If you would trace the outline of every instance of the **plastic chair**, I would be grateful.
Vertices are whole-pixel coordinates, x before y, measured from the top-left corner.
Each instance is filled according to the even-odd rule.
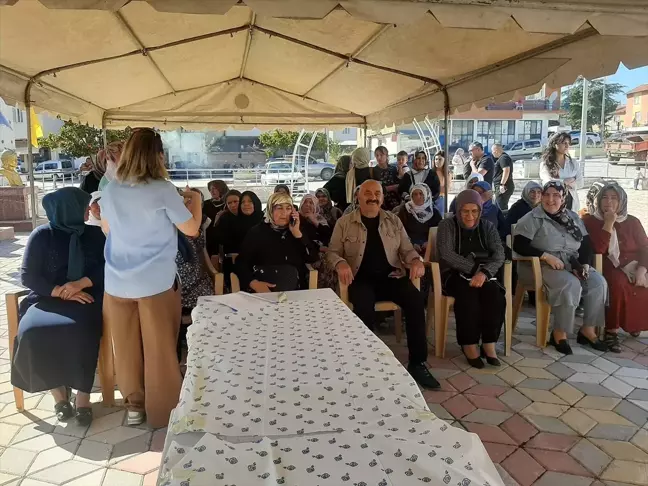
[[[513,260],[516,262],[530,262],[532,267],[533,275],[533,282],[526,284],[520,279],[518,279],[513,304],[513,332],[515,330],[522,305],[525,291],[534,291],[536,296],[536,346],[543,348],[547,346],[547,337],[549,330],[551,307],[547,301],[543,290],[542,269],[541,262],[539,257],[525,257],[517,255],[513,251],[513,236],[516,224],[511,226],[511,234],[507,238],[507,244],[513,253]],[[602,270],[603,262],[601,254],[596,254],[594,267],[602,276]]]
[[[379,301],[375,303],[374,308],[376,312],[387,312],[394,311],[395,333],[397,343],[400,343],[402,339],[403,323],[401,307],[391,301]],[[349,299],[348,290],[348,286],[343,284],[338,278],[339,294],[340,299],[353,311],[353,306]],[[413,283],[416,288],[420,290],[420,279],[418,278],[413,280]]]
[[[425,264],[431,267],[433,283],[428,301],[428,309],[427,318],[429,335],[432,324],[434,318],[435,353],[437,357],[443,358],[445,354],[449,313],[455,302],[455,298],[443,294],[440,267],[438,260],[436,249],[437,227],[430,228],[425,258]],[[505,324],[505,355],[509,356],[511,350],[513,325],[512,300],[512,262],[506,261],[504,265],[504,282],[506,303]]]
[[[110,330],[104,321],[97,366],[102,390],[102,402],[105,407],[110,407],[114,406],[114,388],[115,384],[114,373],[114,365],[112,339]],[[8,323],[8,335],[10,360],[13,360],[14,342],[18,332],[19,316],[19,300],[28,294],[29,290],[22,290],[22,291],[6,294],[6,300]],[[17,410],[24,411],[24,390],[13,386],[14,397]]]

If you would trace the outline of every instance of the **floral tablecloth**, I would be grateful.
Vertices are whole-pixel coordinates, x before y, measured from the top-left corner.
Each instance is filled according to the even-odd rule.
[[[267,485],[411,485],[424,483],[466,486],[494,486],[503,484],[477,435],[449,426],[429,411],[417,385],[389,350],[330,290],[289,292],[287,302],[278,302],[277,296],[251,296],[245,293],[201,299],[188,332],[189,354],[180,401],[171,418],[158,485],[167,486],[226,485],[230,486]]]

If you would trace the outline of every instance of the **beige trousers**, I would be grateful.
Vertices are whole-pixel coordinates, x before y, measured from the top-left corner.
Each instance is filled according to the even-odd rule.
[[[112,332],[115,356],[114,360],[118,386],[123,397],[126,408],[131,411],[146,411],[148,425],[152,427],[167,427],[171,411],[178,403],[182,380],[176,352],[177,341],[181,317],[181,295],[179,287],[177,290],[170,289],[154,296],[136,299],[126,299],[104,294],[103,317]]]

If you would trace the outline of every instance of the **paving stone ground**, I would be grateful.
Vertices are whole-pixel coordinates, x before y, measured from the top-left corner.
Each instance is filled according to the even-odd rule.
[[[448,334],[445,359],[435,358],[431,343],[429,365],[442,384],[442,391],[424,392],[430,409],[443,420],[476,434],[480,437],[507,486],[644,486],[648,484],[648,332],[636,339],[624,334],[622,354],[604,353],[581,347],[572,339],[573,356],[563,357],[551,348],[540,349],[535,346],[535,318],[532,308],[526,306],[519,319],[510,357],[502,356],[502,367],[476,370],[469,367],[456,344],[453,321]],[[119,406],[105,409],[100,403],[99,388],[93,395],[95,420],[88,429],[60,423],[54,417],[52,397],[46,393],[26,394],[26,412],[16,413],[11,385],[5,300],[0,300],[0,486],[45,486],[55,484],[78,486],[153,486],[156,482],[166,430],[152,430],[144,426],[133,428],[125,426],[125,410]],[[28,235],[18,235],[17,240],[0,242],[0,295],[19,289],[19,269]],[[400,360],[407,360],[406,343],[396,344],[392,329],[387,326],[380,334]],[[648,204],[633,197],[630,205],[646,225],[648,218]]]

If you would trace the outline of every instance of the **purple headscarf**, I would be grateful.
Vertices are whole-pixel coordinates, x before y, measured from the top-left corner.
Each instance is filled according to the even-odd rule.
[[[476,228],[479,223],[481,216],[482,201],[481,196],[477,191],[470,189],[466,189],[457,195],[456,200],[456,213],[455,217],[459,225],[462,229],[471,230]],[[460,215],[462,208],[467,204],[473,204],[477,205],[480,209],[480,214],[476,225],[472,228],[468,228],[464,225]]]

